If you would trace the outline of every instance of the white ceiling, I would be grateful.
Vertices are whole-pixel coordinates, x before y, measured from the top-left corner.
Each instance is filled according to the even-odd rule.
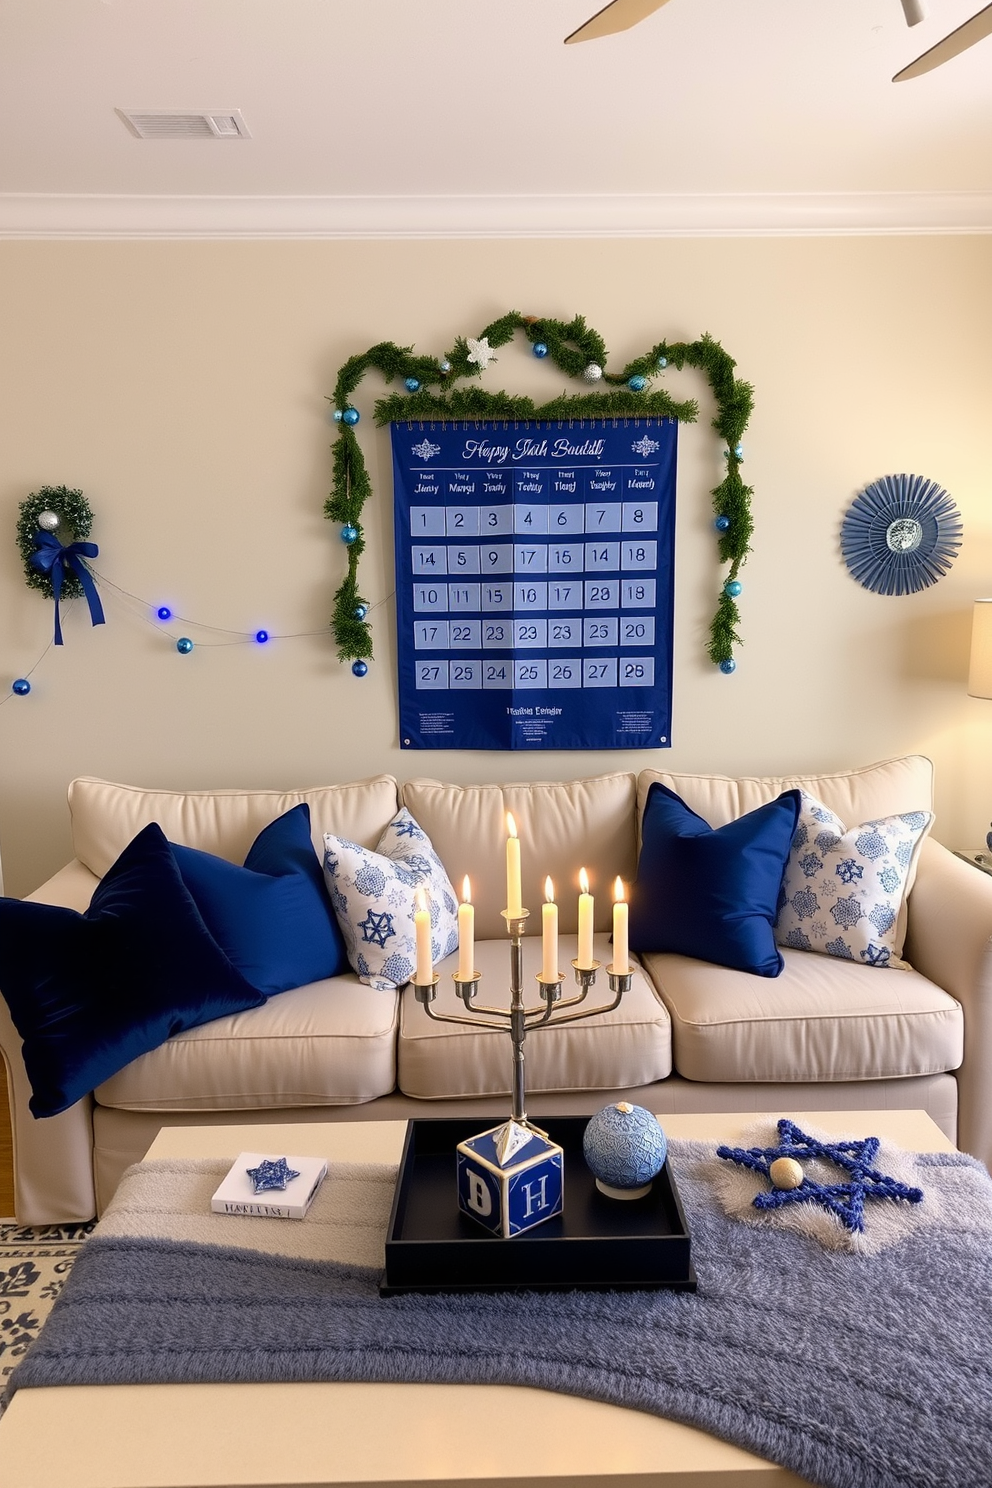
[[[992,37],[925,77],[893,85],[891,75],[980,8],[984,0],[931,0],[929,19],[909,30],[899,0],[674,0],[636,28],[612,37],[565,48],[562,38],[598,8],[597,0],[0,0],[0,235],[266,232],[291,234],[607,232],[762,230],[992,230]],[[252,139],[138,140],[127,131],[115,109],[242,110]]]

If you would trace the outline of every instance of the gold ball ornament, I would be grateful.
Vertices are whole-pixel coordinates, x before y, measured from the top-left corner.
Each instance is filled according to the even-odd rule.
[[[799,1162],[792,1158],[782,1157],[774,1160],[771,1164],[769,1170],[769,1175],[773,1184],[777,1189],[786,1190],[794,1190],[800,1187],[804,1179],[803,1170]]]

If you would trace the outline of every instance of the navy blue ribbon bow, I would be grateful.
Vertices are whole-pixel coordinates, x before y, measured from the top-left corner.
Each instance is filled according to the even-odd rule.
[[[31,557],[32,567],[51,578],[55,609],[54,644],[63,645],[59,605],[65,575],[67,571],[79,578],[88,604],[91,621],[94,626],[105,623],[104,611],[92,575],[82,559],[97,557],[99,551],[96,544],[78,541],[64,546],[52,532],[40,530],[34,538],[38,549]]]

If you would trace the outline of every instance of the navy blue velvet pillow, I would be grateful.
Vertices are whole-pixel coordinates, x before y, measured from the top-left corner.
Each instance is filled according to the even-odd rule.
[[[780,891],[800,808],[800,791],[792,790],[715,831],[672,791],[658,781],[650,787],[642,824],[642,848],[629,911],[629,940],[632,951],[672,952],[769,977],[779,976],[784,964],[773,933]]]
[[[265,997],[234,968],[212,937],[180,875],[171,847],[159,826],[153,822],[135,837],[98,885],[87,911],[0,898],[0,988],[23,1043],[23,1058],[32,1089],[30,1108],[35,1117],[52,1116],[66,1109],[112,1075],[177,1032],[264,1003]]]
[[[233,964],[253,986],[270,995],[350,970],[343,939],[324,884],[322,869],[311,840],[309,806],[302,802],[266,827],[256,839],[242,867],[199,850],[174,844],[172,848],[179,871],[211,934]]]

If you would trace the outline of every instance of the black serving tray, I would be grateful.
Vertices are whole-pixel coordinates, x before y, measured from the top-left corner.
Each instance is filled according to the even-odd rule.
[[[409,1122],[387,1233],[381,1296],[408,1292],[667,1288],[695,1292],[697,1279],[690,1260],[690,1240],[685,1216],[668,1162],[641,1200],[610,1200],[598,1190],[582,1155],[582,1139],[589,1117],[542,1117],[537,1123],[564,1151],[564,1208],[562,1214],[509,1239],[494,1236],[458,1209],[456,1182],[456,1150],[458,1143],[505,1121],[505,1116],[464,1119],[417,1119]]]

